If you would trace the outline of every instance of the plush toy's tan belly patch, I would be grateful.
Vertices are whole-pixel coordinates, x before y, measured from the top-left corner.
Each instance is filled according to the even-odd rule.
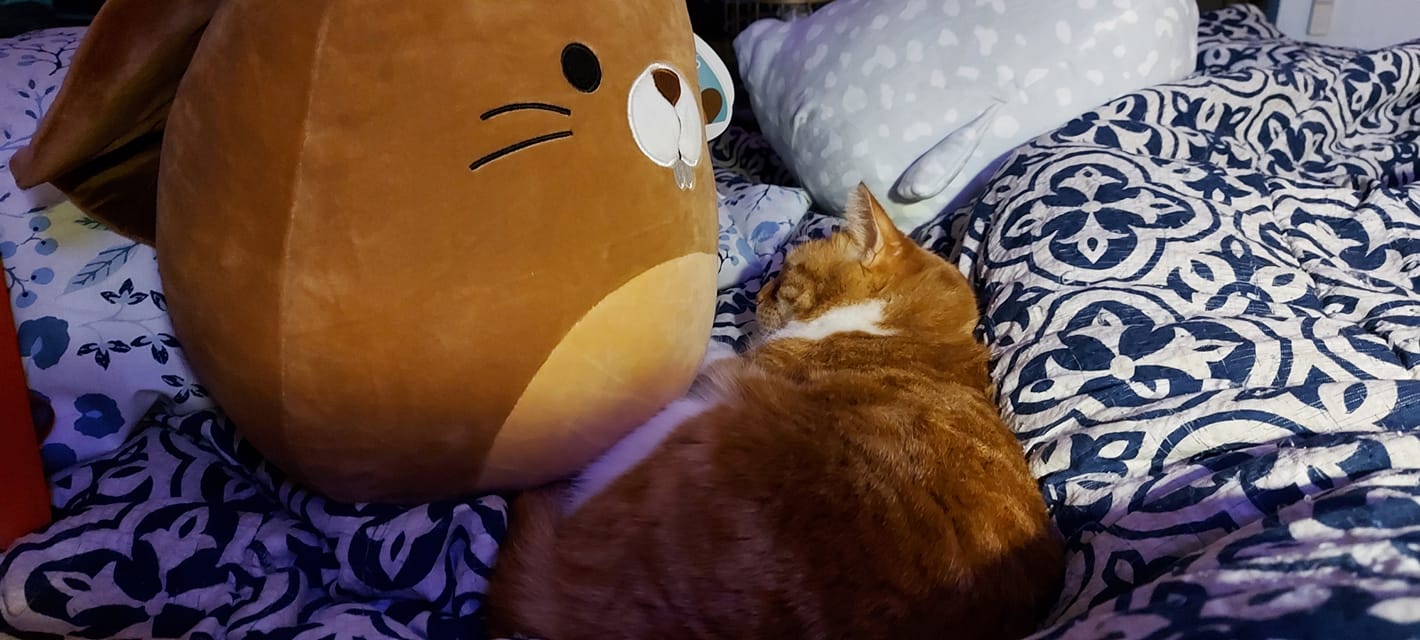
[[[695,284],[714,279],[718,263],[715,254],[696,253],[672,259],[644,272],[602,299],[569,331],[533,377],[493,443],[477,486],[487,489],[533,486],[556,479],[545,476],[548,469],[575,469],[586,465],[630,430],[651,417],[690,384],[701,358],[714,317],[715,289]]]

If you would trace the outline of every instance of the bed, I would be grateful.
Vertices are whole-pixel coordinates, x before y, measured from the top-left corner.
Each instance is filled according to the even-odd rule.
[[[958,262],[979,287],[1002,411],[1019,435],[1070,553],[1066,588],[1039,638],[1420,638],[1420,186],[1420,43],[1367,52],[1300,44],[1281,35],[1251,6],[1206,13],[1200,27],[1197,75],[1125,95],[1014,151],[979,198],[918,228],[916,239]],[[0,633],[29,638],[480,638],[479,608],[506,524],[506,495],[401,508],[335,504],[290,484],[245,443],[171,357],[146,373],[163,399],[131,429],[99,429],[111,413],[103,402],[79,412],[115,449],[103,454],[48,450],[56,522],[0,554]],[[786,247],[831,232],[835,218],[819,214],[748,120],[711,145],[721,194],[721,290],[714,339],[740,349],[753,334],[753,294],[775,271]],[[151,257],[134,248],[88,291],[131,299],[162,288],[140,277]],[[57,30],[6,45],[0,56],[27,56],[60,74],[80,30]],[[23,202],[22,215],[58,217],[51,202]],[[9,273],[12,301],[32,278]],[[162,335],[162,319],[155,315],[145,332]],[[44,95],[44,82],[18,90]]]

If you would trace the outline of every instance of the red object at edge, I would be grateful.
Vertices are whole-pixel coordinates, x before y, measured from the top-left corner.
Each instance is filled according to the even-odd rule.
[[[19,350],[16,326],[10,304],[7,300],[0,304],[0,550],[4,550],[15,540],[48,524],[51,518],[49,491],[43,470],[37,436],[31,411],[28,387]]]

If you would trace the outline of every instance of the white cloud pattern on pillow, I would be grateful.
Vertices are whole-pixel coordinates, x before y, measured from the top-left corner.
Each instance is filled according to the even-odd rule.
[[[1192,73],[1196,54],[1197,8],[1194,0],[1079,0],[1073,3],[1053,0],[837,0],[811,16],[792,22],[765,20],[750,26],[734,43],[755,114],[767,138],[823,209],[841,211],[849,189],[863,179],[879,193],[888,194],[888,209],[898,224],[911,229],[970,196],[969,186],[1002,154],[1096,105],[1138,88],[1178,79]],[[970,126],[981,139],[965,145]]]

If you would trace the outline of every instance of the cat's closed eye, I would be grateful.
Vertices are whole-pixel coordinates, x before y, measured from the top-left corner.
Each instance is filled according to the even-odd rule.
[[[764,284],[756,296],[758,304],[764,304],[765,302],[777,299],[779,288],[779,279],[774,279]]]
[[[813,294],[813,288],[810,281],[798,270],[792,266],[786,265],[784,270],[776,281],[776,285],[772,294],[772,299],[786,307],[805,307],[811,305]]]

